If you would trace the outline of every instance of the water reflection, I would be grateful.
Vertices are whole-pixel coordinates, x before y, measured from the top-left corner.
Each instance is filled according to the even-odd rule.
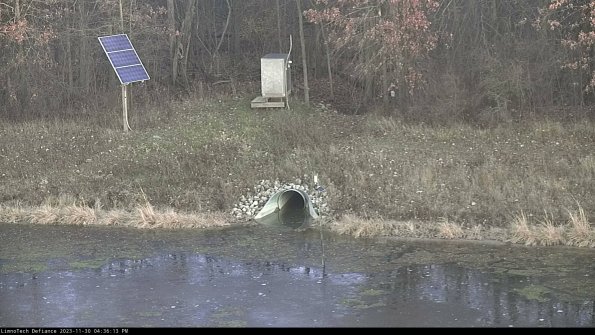
[[[425,300],[447,305],[455,305],[462,304],[479,312],[477,323],[485,325],[505,326],[509,325],[522,326],[595,326],[595,306],[592,298],[572,303],[560,301],[549,294],[537,297],[526,297],[519,293],[523,288],[540,287],[539,280],[530,277],[501,275],[463,268],[452,264],[447,265],[430,265],[398,268],[388,274],[388,281],[382,281],[379,287],[384,288],[391,292],[387,304],[392,304],[404,301],[414,303],[419,300]]]
[[[17,326],[230,326],[520,326],[595,327],[593,293],[595,273],[592,250],[523,248],[509,248],[438,243],[413,243],[355,240],[324,234],[325,268],[321,267],[322,244],[318,230],[299,232],[280,225],[209,231],[144,231],[114,228],[0,225],[0,327]],[[50,270],[13,270],[21,264],[47,264]]]
[[[223,325],[221,319],[229,318],[248,326],[532,326],[595,326],[594,303],[592,298],[576,302],[563,302],[547,293],[535,299],[518,293],[527,286],[538,287],[539,279],[523,276],[497,275],[451,264],[396,267],[375,273],[328,273],[319,267],[271,261],[239,261],[196,253],[170,253],[141,260],[112,260],[99,268],[80,271],[60,271],[37,274],[16,273],[0,275],[0,326],[148,326],[198,326]]]

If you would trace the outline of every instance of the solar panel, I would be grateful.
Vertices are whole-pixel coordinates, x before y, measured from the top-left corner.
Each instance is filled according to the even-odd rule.
[[[122,84],[127,84],[139,81],[144,81],[150,79],[148,74],[126,34],[98,37],[100,43],[119,79]]]
[[[129,83],[137,81],[141,81],[148,80],[149,76],[142,65],[132,65],[134,66],[120,67],[115,69],[122,83]]]

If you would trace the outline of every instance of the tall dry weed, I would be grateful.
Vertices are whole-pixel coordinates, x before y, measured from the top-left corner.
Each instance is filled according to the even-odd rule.
[[[537,232],[539,241],[540,244],[545,246],[565,244],[565,230],[563,226],[556,226],[550,216],[546,211],[543,220],[538,228]]]
[[[331,230],[339,234],[348,235],[352,236],[356,238],[362,237],[389,236],[393,235],[395,228],[394,223],[381,220],[369,219],[364,219],[352,214],[345,214],[337,221],[330,226]]]
[[[43,225],[52,224],[60,224],[60,210],[58,207],[54,207],[49,205],[44,205],[40,207],[32,210],[29,214],[27,218],[28,221],[34,224],[45,224]]]
[[[522,210],[520,213],[513,218],[511,225],[511,241],[514,243],[523,243],[526,245],[536,245],[538,241],[536,232],[530,227],[526,216]]]
[[[589,221],[583,208],[578,203],[578,208],[577,212],[566,209],[569,217],[568,224],[569,225],[568,232],[568,244],[580,247],[595,247],[595,234],[591,228]]]
[[[459,239],[464,237],[465,235],[464,231],[461,226],[455,223],[451,222],[447,219],[442,219],[438,224],[438,237],[446,239]]]
[[[0,222],[11,223],[18,223],[26,221],[28,217],[28,211],[19,204],[13,206],[8,206],[0,205]]]
[[[67,225],[91,225],[96,224],[97,220],[97,214],[95,208],[91,208],[86,206],[79,206],[72,204],[74,205],[65,206],[59,210],[60,216],[60,222]]]

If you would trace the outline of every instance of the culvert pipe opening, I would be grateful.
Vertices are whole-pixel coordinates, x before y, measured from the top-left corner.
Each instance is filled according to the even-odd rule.
[[[290,189],[280,191],[271,196],[267,202],[254,219],[259,223],[274,224],[280,224],[289,226],[293,228],[297,228],[309,223],[312,220],[318,218],[318,216],[307,193],[299,190]]]
[[[279,202],[278,206],[279,210],[279,220],[281,224],[287,225],[295,229],[305,223],[306,218],[305,205],[305,200],[302,195],[297,192],[284,192],[279,198]]]

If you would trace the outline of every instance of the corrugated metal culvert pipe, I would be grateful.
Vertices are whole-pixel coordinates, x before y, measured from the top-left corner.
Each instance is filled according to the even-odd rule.
[[[303,191],[294,189],[287,189],[278,192],[271,196],[267,202],[254,218],[256,222],[268,224],[281,224],[289,226],[293,228],[298,228],[309,224],[312,220],[317,219],[319,215],[315,210],[311,201],[307,193]]]

